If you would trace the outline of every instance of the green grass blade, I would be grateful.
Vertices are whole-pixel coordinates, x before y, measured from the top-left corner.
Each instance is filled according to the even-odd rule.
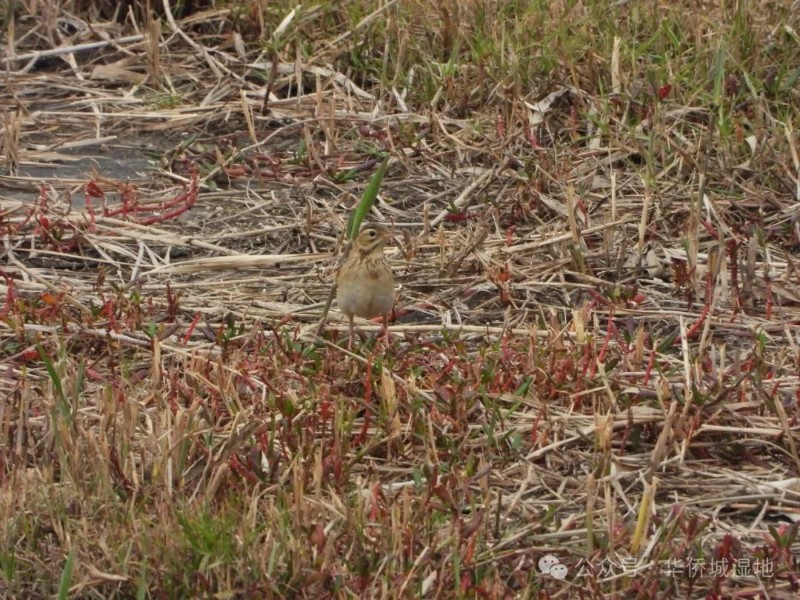
[[[364,219],[371,208],[376,198],[381,185],[390,158],[387,155],[383,160],[367,186],[360,202],[356,208],[351,214],[348,222],[347,231],[347,240],[353,240],[357,234]]]
[[[69,553],[61,576],[57,598],[60,600],[67,600],[69,596],[68,596],[71,585],[72,573],[74,562],[74,550]]]
[[[720,105],[724,97],[725,92],[724,88],[725,76],[726,48],[724,43],[720,43],[715,56],[714,67],[714,102],[718,105]]]
[[[137,589],[136,598],[138,600],[146,600],[148,592],[146,574],[147,576],[147,564],[148,563],[144,562],[142,568],[139,580],[139,584]]]
[[[65,400],[62,383],[59,375],[56,370],[52,360],[47,353],[41,344],[36,344],[36,348],[41,359],[44,364],[50,378],[53,383],[58,399],[63,407]]]

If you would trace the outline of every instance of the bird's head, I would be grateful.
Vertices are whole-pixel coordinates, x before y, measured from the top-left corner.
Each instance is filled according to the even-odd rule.
[[[368,254],[377,250],[382,250],[389,240],[395,237],[394,233],[385,228],[377,226],[368,226],[360,231],[356,239],[355,243],[359,250],[363,254]]]

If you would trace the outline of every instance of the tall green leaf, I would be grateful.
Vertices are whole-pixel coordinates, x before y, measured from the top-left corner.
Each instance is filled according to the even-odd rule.
[[[74,562],[74,549],[69,554],[63,569],[59,585],[57,598],[60,600],[67,600],[69,596],[69,590],[71,586],[72,574]]]
[[[371,179],[365,190],[361,200],[350,216],[347,227],[347,240],[353,240],[356,236],[364,219],[374,203],[381,185],[389,160],[389,156],[385,156],[378,169]]]
[[[36,344],[36,350],[39,354],[39,357],[44,364],[44,368],[47,369],[47,373],[53,383],[53,388],[58,396],[58,400],[61,405],[66,404],[66,399],[64,396],[64,387],[61,383],[61,379],[50,356],[41,344]]]

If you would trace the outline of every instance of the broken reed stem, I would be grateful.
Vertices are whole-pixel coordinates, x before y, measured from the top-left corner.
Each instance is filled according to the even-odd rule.
[[[330,289],[319,321],[315,333],[315,337],[319,338],[322,334],[324,328],[326,324],[329,311],[336,293],[337,287],[338,274],[345,259],[353,246],[354,240],[350,239],[346,245],[337,267],[333,282]]]
[[[336,294],[337,286],[335,280],[329,291],[319,322],[315,331],[315,336],[320,337],[327,322],[327,317],[335,295]]]

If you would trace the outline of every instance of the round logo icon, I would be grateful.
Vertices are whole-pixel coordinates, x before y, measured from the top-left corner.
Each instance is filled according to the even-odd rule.
[[[563,580],[565,579],[568,573],[568,568],[564,565],[559,563],[552,566],[549,572],[550,575],[556,579]]]
[[[551,554],[548,554],[541,557],[538,562],[538,568],[543,574],[547,574],[559,580],[564,580],[568,574],[568,570],[566,566],[560,563],[559,559],[555,556]]]

